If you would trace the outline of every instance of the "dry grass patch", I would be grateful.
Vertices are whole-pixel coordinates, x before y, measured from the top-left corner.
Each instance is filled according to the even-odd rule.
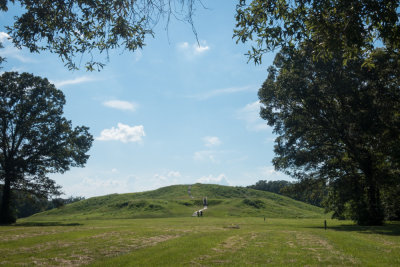
[[[332,260],[340,260],[343,264],[348,265],[353,265],[359,263],[355,258],[345,254],[338,250],[331,244],[327,240],[320,236],[315,235],[303,232],[295,232],[295,242],[298,248],[309,251],[311,252],[311,256],[315,258],[320,262],[324,262]]]
[[[5,233],[1,233],[0,240],[0,242],[16,241],[17,240],[41,236],[52,235],[61,233],[65,233],[77,231],[79,230],[76,228],[70,228],[66,229],[63,227],[59,229],[47,229],[44,231],[42,226],[40,229],[34,229],[26,227],[27,228],[23,227],[24,228],[17,228],[18,232],[22,232],[17,234],[13,233],[9,233],[6,235],[3,234]]]
[[[26,265],[27,260],[34,265],[47,266],[79,266],[89,264],[99,259],[118,256],[132,251],[158,245],[156,244],[181,236],[174,234],[163,234],[146,237],[142,237],[135,236],[135,233],[130,231],[108,231],[110,232],[98,233],[83,237],[79,237],[72,240],[60,240],[39,242],[33,245],[20,245],[12,249],[4,248],[0,248],[0,252],[3,256],[3,260],[0,263],[2,265]],[[65,233],[73,230],[60,231],[58,228],[57,230],[34,232],[16,235],[12,240],[13,241],[28,237],[38,238],[52,234]],[[7,260],[10,256],[14,260]]]

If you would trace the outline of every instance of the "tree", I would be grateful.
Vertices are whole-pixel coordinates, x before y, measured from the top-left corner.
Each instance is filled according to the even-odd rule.
[[[45,210],[49,202],[47,198],[40,198],[34,195],[24,191],[12,190],[12,197],[10,206],[12,207],[14,214],[16,218],[20,218],[27,217],[36,213],[41,212]],[[3,185],[0,185],[0,208],[1,206],[3,197]]]
[[[400,183],[400,55],[383,48],[374,50],[368,56],[375,68],[362,67],[367,55],[361,55],[348,61],[346,65],[342,65],[345,51],[336,51],[330,60],[315,60],[314,52],[319,43],[310,41],[301,44],[297,47],[286,47],[275,57],[274,66],[269,68],[269,75],[259,92],[259,97],[263,106],[260,113],[277,135],[275,150],[276,156],[273,160],[276,169],[285,171],[289,175],[302,179],[313,179],[324,180],[329,183],[329,209],[334,211],[334,216],[339,217],[348,212],[353,220],[361,224],[377,225],[382,224],[385,215],[382,206],[382,194]]]
[[[327,188],[326,181],[322,179],[303,179],[296,182],[288,184],[288,185],[280,189],[280,194],[281,194],[297,200],[305,202],[316,206],[323,207],[324,201],[327,195]]]
[[[387,188],[386,187],[382,194],[382,205],[384,209],[385,213],[385,219],[387,220],[391,220],[391,221],[395,220],[399,221],[400,219],[400,183],[399,183]]]
[[[65,199],[59,198],[55,198],[49,199],[46,197],[38,197],[38,196],[25,191],[19,190],[12,190],[12,194],[11,205],[15,212],[16,218],[21,218],[28,217],[36,213],[42,212],[48,210],[64,206],[65,205],[80,201],[86,199],[83,197],[75,197],[71,196]],[[0,205],[1,207],[2,199],[3,185],[0,184]]]
[[[167,23],[173,18],[187,22],[191,25],[196,36],[192,18],[197,0],[137,0],[133,1],[129,0],[108,1],[96,0],[67,0],[63,1],[45,0],[0,0],[0,11],[8,11],[9,3],[19,4],[23,10],[21,14],[15,17],[15,23],[6,27],[13,42],[17,47],[26,47],[32,52],[39,52],[43,50],[47,50],[58,55],[69,69],[74,69],[78,67],[75,62],[76,55],[87,55],[86,69],[91,70],[103,68],[104,63],[97,59],[101,53],[107,53],[108,58],[108,50],[122,47],[130,51],[134,51],[145,46],[144,40],[147,35],[153,35],[153,28],[162,17],[166,17]]]
[[[301,180],[328,181],[329,198],[326,203],[337,218],[348,214],[360,224],[381,224],[383,219],[398,201],[397,193],[399,181],[399,125],[398,121],[399,107],[399,70],[400,39],[399,0],[374,1],[370,0],[294,0],[252,0],[248,5],[245,0],[240,0],[236,10],[236,28],[233,36],[239,42],[252,42],[252,49],[248,52],[249,60],[260,63],[264,53],[277,49],[281,49],[269,71],[269,76],[259,93],[260,99],[265,106],[261,111],[261,115],[274,129],[279,136],[276,141],[274,166]]]
[[[260,180],[253,185],[246,187],[258,190],[266,191],[282,195],[317,206],[322,207],[322,203],[327,194],[327,189],[326,185],[325,180],[308,179],[304,179],[296,182],[290,182],[283,180],[272,181]]]
[[[370,51],[377,45],[383,44],[389,49],[399,52],[400,46],[400,30],[399,9],[400,1],[396,0],[317,0],[252,0],[249,5],[246,0],[240,0],[236,10],[236,28],[234,32],[234,38],[239,42],[252,42],[252,48],[248,53],[249,59],[261,64],[262,55],[277,48],[282,48],[299,45],[303,42],[312,40],[316,42],[313,58],[331,59],[336,51],[342,50],[344,64],[349,59]]]
[[[284,180],[272,181],[263,180],[259,180],[256,184],[249,186],[246,187],[258,190],[266,191],[278,194],[280,194],[281,189],[292,184],[289,182]]]
[[[11,223],[15,221],[15,217],[11,208],[12,190],[25,191],[41,197],[49,195],[60,195],[59,188],[52,179],[47,177],[49,173],[63,173],[71,167],[83,167],[89,157],[86,153],[90,149],[93,139],[86,126],[72,127],[71,122],[62,116],[65,99],[63,93],[45,79],[26,73],[6,72],[0,76],[0,181],[3,185],[2,203],[0,210],[0,223]]]

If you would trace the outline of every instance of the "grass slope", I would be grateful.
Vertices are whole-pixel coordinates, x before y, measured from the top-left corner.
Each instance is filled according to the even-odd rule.
[[[74,220],[89,219],[144,218],[186,217],[191,216],[194,211],[202,207],[202,201],[203,197],[207,196],[209,209],[205,212],[205,216],[220,217],[227,217],[231,216],[242,217],[265,216],[268,218],[319,218],[326,217],[321,208],[315,207],[302,202],[296,201],[287,197],[268,192],[246,188],[204,184],[196,184],[191,186],[192,198],[188,196],[188,185],[177,185],[165,187],[156,190],[138,193],[118,194],[113,194],[99,197],[95,197],[68,205],[64,207],[44,212],[31,216],[29,220],[35,221],[42,220]]]

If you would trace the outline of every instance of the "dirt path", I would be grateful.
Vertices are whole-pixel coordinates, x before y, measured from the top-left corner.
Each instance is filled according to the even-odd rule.
[[[204,199],[203,197],[203,202],[204,206],[203,209],[197,210],[192,214],[192,218],[193,217],[199,216],[203,211],[207,209],[207,197],[205,197]],[[192,185],[189,185],[188,189],[188,193],[189,197],[193,199],[194,198],[191,193],[191,189]]]
[[[192,217],[194,217],[198,216],[198,213],[202,212],[207,209],[207,206],[204,206],[204,208],[196,211],[192,214]]]

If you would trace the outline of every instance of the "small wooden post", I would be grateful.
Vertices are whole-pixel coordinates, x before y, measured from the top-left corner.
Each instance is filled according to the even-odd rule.
[[[327,230],[327,223],[325,219],[324,222],[324,229]]]

